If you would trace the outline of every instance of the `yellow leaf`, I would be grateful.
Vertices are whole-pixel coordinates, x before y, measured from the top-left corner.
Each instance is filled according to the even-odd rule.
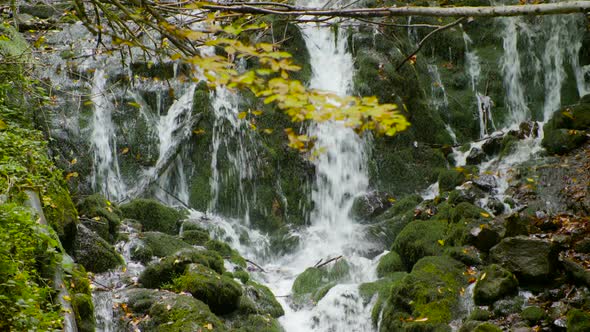
[[[527,180],[526,178],[527,182],[534,183],[535,181],[535,180],[531,178],[527,178]]]
[[[170,57],[171,60],[174,61],[180,59],[182,57],[181,54],[177,53],[173,54]]]
[[[258,116],[262,114],[264,112],[260,111],[252,111],[252,114],[256,116]]]
[[[79,174],[76,172],[70,172],[72,173],[68,173],[66,176],[66,180],[68,180],[73,177],[78,177]]]
[[[203,129],[196,129],[198,130],[193,130],[193,133],[197,135],[200,135],[205,133],[205,130]]]
[[[64,300],[70,302],[71,301],[71,297],[67,295],[64,295],[63,298]]]
[[[273,129],[267,128],[262,131],[267,134],[271,134],[273,131]]]
[[[75,158],[71,160],[70,163],[71,165],[75,165],[77,163],[77,159]]]
[[[489,218],[490,216],[490,214],[484,212],[480,212],[480,215],[485,218]]]
[[[442,246],[444,246],[444,240],[441,239],[441,240],[436,241]]]
[[[127,104],[130,106],[137,108],[141,108],[141,105],[139,103],[135,102],[128,102]]]
[[[428,321],[428,318],[426,317],[422,317],[424,318],[420,318],[413,320],[416,322],[423,322]]]
[[[480,280],[484,280],[486,278],[487,274],[484,272],[480,278]]]
[[[127,147],[123,149],[122,148],[121,154],[127,154],[129,152],[129,148]]]
[[[239,113],[238,114],[238,119],[244,119],[246,117],[247,113],[248,112],[241,112]]]
[[[0,131],[7,129],[7,126],[5,122],[1,120],[0,121]]]
[[[388,198],[388,201],[392,203],[393,203],[397,200],[394,198],[390,198],[392,197]]]
[[[213,329],[213,325],[210,323],[208,323],[203,326],[209,330],[212,330]]]
[[[92,219],[96,221],[100,221],[101,219],[101,217],[97,217],[99,216],[92,218]]]

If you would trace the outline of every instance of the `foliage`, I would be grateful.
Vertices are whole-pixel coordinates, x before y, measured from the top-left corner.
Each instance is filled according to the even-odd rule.
[[[113,44],[120,47],[138,47],[159,57],[168,57],[173,60],[180,60],[197,68],[197,76],[206,80],[210,86],[224,86],[228,88],[246,90],[263,99],[265,104],[273,103],[286,113],[293,122],[313,121],[320,122],[333,120],[341,121],[359,133],[369,130],[390,136],[410,126],[404,116],[399,113],[395,104],[380,104],[376,97],[339,96],[333,93],[311,89],[291,76],[302,68],[293,63],[291,54],[279,50],[280,44],[257,42],[258,36],[265,34],[269,29],[268,25],[260,19],[242,15],[225,14],[218,12],[206,13],[203,9],[207,2],[200,2],[174,5],[135,3],[123,5],[118,1],[89,1],[90,5],[100,15],[95,18],[81,0],[76,0],[76,13],[89,29],[98,35],[111,35]],[[309,150],[310,138],[305,135],[299,135],[295,130],[288,128],[286,132],[291,146],[300,150]],[[129,27],[137,24],[143,29],[157,33],[159,37],[151,36],[151,43],[146,42]],[[240,118],[248,118],[251,128],[256,130],[255,117],[263,113],[258,110],[252,110],[240,114]],[[188,25],[176,16],[185,15],[199,24]],[[245,69],[240,65],[245,62],[253,65]],[[106,20],[106,25],[101,25],[101,17]]]
[[[28,211],[13,204],[2,204],[0,208],[0,330],[35,331],[61,330],[62,323],[58,308],[58,304],[54,302],[55,296],[54,292],[42,274],[42,268],[55,262],[60,256],[56,250],[58,242],[49,235],[49,231],[38,225]]]

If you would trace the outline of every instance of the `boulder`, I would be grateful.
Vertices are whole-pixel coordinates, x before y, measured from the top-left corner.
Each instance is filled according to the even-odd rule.
[[[148,251],[152,256],[161,257],[172,255],[182,249],[188,248],[192,247],[189,244],[179,239],[178,237],[159,232],[145,232],[139,234],[138,238],[143,243],[143,247],[139,245],[132,248],[131,257],[134,259],[148,255],[143,252]]]
[[[521,313],[521,317],[532,325],[536,325],[538,323],[546,317],[546,314],[544,310],[537,306],[532,306],[525,308]]]
[[[590,313],[577,309],[571,309],[567,314],[567,332],[577,332],[590,331]]]
[[[376,191],[371,191],[355,198],[351,210],[352,217],[360,222],[368,222],[384,212],[392,206],[391,197],[390,195],[384,192]]]
[[[563,155],[581,146],[588,138],[584,132],[568,129],[555,129],[551,128],[549,123],[545,125],[544,136],[542,142],[542,146],[546,149],[549,154],[554,154]]]
[[[253,314],[266,315],[276,318],[284,315],[284,310],[269,288],[253,281],[247,281],[243,287],[243,295],[241,296],[238,311],[242,314],[249,315]]]
[[[482,274],[480,275],[474,288],[474,300],[477,305],[489,305],[501,298],[508,295],[513,295],[517,293],[518,289],[518,282],[516,278],[512,273],[498,265],[492,264],[483,270]]]
[[[309,301],[317,303],[330,289],[338,283],[348,278],[350,268],[347,262],[341,259],[329,266],[325,266],[320,268],[312,267],[307,269],[296,278],[292,286],[293,300],[297,303],[302,304]]]
[[[466,242],[474,246],[481,251],[486,252],[490,250],[494,246],[499,243],[503,236],[505,231],[501,225],[497,223],[488,223],[484,224],[472,224],[467,237]]]
[[[496,136],[489,139],[482,145],[482,149],[488,156],[492,156],[497,154],[501,151],[502,147],[502,136]]]
[[[444,170],[440,171],[438,178],[439,188],[439,193],[441,194],[444,192],[453,190],[456,187],[462,184],[466,179],[465,173],[461,171],[454,169]]]
[[[475,165],[480,164],[485,160],[486,156],[486,155],[482,149],[477,147],[473,147],[475,148],[472,148],[467,157],[466,160],[467,165]]]
[[[433,220],[425,221],[417,220],[411,222],[400,232],[392,246],[392,251],[399,253],[402,261],[407,268],[411,268],[420,258],[427,256],[435,256],[443,254],[443,246],[438,242],[445,238],[447,224],[445,221]]]
[[[552,250],[551,242],[548,240],[524,236],[517,236],[504,239],[490,250],[490,256],[491,260],[500,264],[515,274],[521,282],[528,281],[536,283],[546,283],[554,272],[554,268],[556,264],[556,258]]]
[[[394,251],[390,251],[390,252],[384,255],[379,261],[377,268],[377,276],[380,278],[384,277],[392,273],[398,272],[406,270],[401,258],[398,253]]]
[[[497,177],[493,175],[489,174],[483,174],[478,176],[474,177],[473,182],[476,186],[485,191],[488,192],[497,187],[498,185]]]
[[[167,207],[157,201],[149,199],[135,199],[129,203],[121,206],[124,217],[137,220],[142,224],[144,231],[155,231],[173,235],[178,234],[179,227],[181,220],[186,217],[186,213],[177,210],[173,208]]]
[[[78,225],[78,230],[72,246],[73,258],[79,263],[85,267],[87,271],[98,273],[105,272],[118,266],[124,263],[122,258],[116,251],[113,246],[98,235],[83,225]]]
[[[183,275],[174,279],[172,284],[169,288],[177,292],[187,292],[197,299],[207,304],[212,312],[216,314],[227,314],[237,309],[240,303],[240,297],[242,294],[242,290],[239,284],[232,279],[224,275],[220,275],[211,269],[200,264],[190,264]]]

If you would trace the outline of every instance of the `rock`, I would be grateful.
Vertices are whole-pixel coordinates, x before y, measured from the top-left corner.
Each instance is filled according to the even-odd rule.
[[[442,194],[443,192],[450,191],[454,189],[465,181],[466,177],[464,172],[453,169],[444,170],[440,171],[438,178],[439,188],[439,193]]]
[[[257,314],[253,315],[248,315],[245,317],[240,317],[235,321],[232,322],[231,327],[231,331],[238,332],[284,332],[283,328],[277,320],[267,315],[260,315]]]
[[[512,273],[498,265],[493,264],[484,269],[482,273],[478,279],[474,289],[474,300],[477,305],[489,305],[501,298],[508,295],[514,295],[518,290],[518,281]]]
[[[390,195],[384,192],[376,191],[372,191],[355,198],[351,210],[352,217],[362,223],[365,222],[369,222],[392,206],[391,197]]]
[[[492,313],[488,310],[477,307],[475,307],[471,313],[468,318],[468,320],[483,321],[489,320],[492,316]]]
[[[522,282],[545,283],[549,281],[549,277],[555,272],[554,268],[556,264],[556,258],[553,253],[551,243],[549,240],[523,236],[517,236],[504,239],[490,250],[490,256],[491,260],[500,264],[517,275],[518,279]]]
[[[450,218],[451,222],[456,223],[464,219],[472,219],[476,220],[482,218],[490,218],[490,214],[485,210],[479,207],[467,202],[463,202],[459,204],[452,210]]]
[[[472,148],[467,157],[466,160],[467,165],[475,165],[480,164],[485,160],[486,156],[482,149],[478,148],[479,147],[476,147]]]
[[[492,310],[495,315],[500,317],[504,316],[508,316],[516,313],[520,313],[524,304],[525,299],[520,296],[514,296],[516,297],[501,299],[495,302],[492,306]]]
[[[489,156],[497,155],[501,150],[502,148],[502,141],[503,137],[501,136],[496,136],[487,140],[482,146],[482,151]]]
[[[396,272],[405,271],[405,267],[398,253],[394,251],[390,251],[390,252],[383,256],[379,261],[377,268],[377,276],[380,278],[384,277],[392,273]]]
[[[544,137],[542,141],[542,146],[546,149],[549,154],[554,154],[563,155],[581,146],[588,138],[585,133],[580,131],[564,129],[554,129],[550,127],[550,122],[544,126]]]
[[[447,223],[443,221],[434,220],[424,221],[417,220],[411,222],[400,232],[392,246],[392,251],[398,252],[405,266],[409,268],[413,266],[420,258],[427,256],[435,256],[443,254],[443,246],[437,241],[445,239]]]
[[[371,312],[371,316],[374,326],[377,326],[379,322],[383,306],[388,298],[389,296],[392,285],[401,281],[409,273],[405,272],[394,272],[396,273],[389,274],[388,277],[380,279],[376,281],[368,283],[364,283],[359,286],[359,293],[363,300],[363,304],[366,306],[373,301],[374,297],[377,297]]]
[[[502,332],[503,330],[501,328],[494,324],[487,322],[486,322],[478,324],[473,331],[474,332]]]
[[[178,237],[159,232],[145,232],[139,234],[138,238],[142,241],[144,247],[135,247],[132,251],[132,258],[135,259],[145,255],[142,251],[148,250],[151,256],[162,257],[171,255],[179,251],[179,250],[191,247],[189,244],[182,241]]]
[[[496,176],[489,174],[482,174],[482,175],[474,177],[473,182],[476,186],[483,190],[488,192],[497,187],[498,185]]]
[[[181,238],[183,241],[191,245],[195,245],[202,246],[210,240],[209,234],[207,231],[199,230],[187,230],[182,233]]]
[[[109,227],[109,222],[85,218],[80,218],[80,223],[89,229],[94,232],[102,238],[107,241],[110,241],[112,244],[113,238],[110,234]]]
[[[590,254],[590,238],[584,238],[574,244],[574,250],[579,253],[588,254]]]
[[[538,323],[546,317],[546,314],[544,310],[537,306],[532,306],[525,308],[521,313],[521,317],[532,325],[536,325]]]
[[[492,212],[495,216],[502,214],[505,210],[505,205],[498,198],[494,197],[490,197],[487,202],[485,207]]]
[[[87,294],[78,293],[73,295],[71,303],[76,319],[76,324],[79,332],[94,332],[96,327],[96,323],[94,313],[94,306],[92,300],[92,296]]]
[[[392,286],[389,298],[383,310],[381,325],[381,331],[399,331],[403,330],[430,331],[447,331],[449,322],[454,318],[454,311],[459,302],[460,288],[465,286],[465,278],[463,273],[465,266],[461,263],[447,256],[430,256],[423,258],[416,263],[410,274]],[[428,322],[405,322],[402,318],[411,316],[415,318],[428,317]]]
[[[128,298],[128,307],[139,323],[138,327],[143,331],[148,332],[200,331],[205,329],[206,326],[210,326],[212,331],[221,332],[227,331],[222,321],[210,311],[209,307],[201,301],[191,296],[172,293],[166,291],[139,289],[131,289],[125,293]]]
[[[521,217],[518,213],[514,213],[509,216],[505,218],[505,226],[506,230],[505,235],[507,237],[514,237],[520,235],[529,235],[529,226],[530,224],[528,219]]]
[[[406,195],[406,196],[394,202],[391,208],[390,208],[384,213],[377,218],[378,221],[383,221],[388,220],[392,218],[402,216],[414,210],[414,208],[424,200],[420,195],[415,194]]]
[[[179,234],[178,233],[180,221],[186,217],[185,213],[169,207],[167,207],[154,200],[148,199],[135,199],[129,203],[121,206],[121,209],[125,218],[128,218],[138,220],[143,226],[143,231],[155,231],[173,235]]]
[[[207,304],[212,312],[216,314],[227,314],[237,309],[239,305],[242,292],[241,287],[232,279],[224,275],[220,275],[211,269],[200,264],[190,264],[183,275],[174,279],[170,288],[177,292],[187,292],[197,299]]]
[[[87,271],[98,273],[105,272],[118,266],[123,264],[123,260],[119,254],[115,251],[114,247],[107,242],[95,233],[83,225],[78,225],[78,230],[73,245],[73,258],[79,263],[85,267]]]
[[[494,223],[490,223],[488,224],[475,224],[470,227],[469,233],[467,237],[466,242],[473,245],[478,249],[484,252],[488,252],[492,247],[499,243],[502,238],[504,234],[504,229],[501,225]]]
[[[517,136],[520,140],[530,137],[537,138],[539,135],[539,123],[535,121],[526,121],[519,124],[519,130]]]
[[[341,259],[336,262],[320,268],[311,267],[307,269],[296,278],[292,286],[293,300],[297,303],[302,304],[309,301],[317,302],[335,285],[348,277],[350,268],[348,264],[345,260]]]
[[[253,281],[249,281],[243,285],[243,295],[241,296],[238,311],[242,314],[248,315],[253,314],[257,314],[266,316],[268,315],[272,317],[277,318],[285,314],[281,305],[277,301],[270,289]]]
[[[468,266],[478,266],[482,264],[482,260],[480,256],[478,249],[472,246],[466,246],[458,247],[454,246],[446,249],[446,254]]]
[[[590,331],[590,314],[581,310],[577,309],[571,309],[567,314],[567,332],[581,332]]]
[[[588,255],[583,255],[577,254],[571,250],[566,252],[561,252],[559,255],[559,260],[571,278],[578,282],[583,283],[588,286],[590,286],[590,269],[588,269],[581,263],[573,258],[579,255],[578,259],[587,260],[589,258]]]
[[[163,285],[172,281],[174,277],[183,274],[187,265],[195,262],[211,269],[219,274],[225,272],[223,259],[218,253],[207,250],[191,249],[180,250],[174,255],[165,258],[157,262],[148,265],[140,275],[138,280],[140,284],[147,288],[159,288]]]
[[[456,205],[465,202],[472,204],[474,204],[477,198],[483,198],[483,193],[479,190],[473,190],[463,188],[459,189],[456,189],[450,192],[448,199],[448,203]]]
[[[83,199],[77,206],[78,212],[80,216],[84,216],[90,220],[84,223],[88,227],[94,230],[99,230],[98,234],[106,240],[113,243],[117,236],[118,229],[121,224],[122,213],[120,209],[109,201],[103,196],[99,194],[94,194]],[[108,233],[104,234],[103,228],[106,226]]]

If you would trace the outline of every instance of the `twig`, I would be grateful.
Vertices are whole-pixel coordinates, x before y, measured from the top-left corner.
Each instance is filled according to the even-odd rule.
[[[266,271],[259,265],[252,261],[248,259],[245,259],[245,261],[253,265],[258,268],[261,272],[266,273]]]
[[[396,71],[400,71],[399,70],[403,65],[420,51],[426,41],[432,36],[436,33],[445,30],[458,24],[463,21],[466,17],[461,17],[455,21],[446,25],[440,27],[432,31],[425,36],[419,43],[417,48],[409,55],[396,67]]]
[[[192,209],[191,208],[188,204],[184,202],[176,195],[167,190],[158,184],[157,187],[162,190],[162,191],[176,200],[180,203],[185,207],[188,209]]]
[[[343,257],[341,254],[340,256],[333,258],[332,258],[321,264],[313,267],[317,268],[320,268],[334,261],[336,261],[342,258]]]
[[[323,260],[323,259],[322,257],[319,261],[314,264],[314,267],[317,267]]]

